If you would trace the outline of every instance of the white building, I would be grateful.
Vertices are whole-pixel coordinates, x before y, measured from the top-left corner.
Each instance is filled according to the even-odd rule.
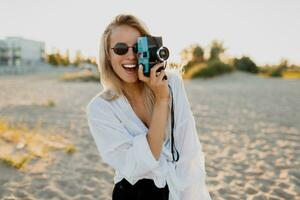
[[[2,64],[7,62],[7,65],[12,66],[29,65],[33,65],[38,64],[44,61],[45,53],[45,44],[46,43],[37,41],[25,39],[20,37],[7,37],[6,39],[1,41],[3,44],[3,41],[6,45],[7,50],[2,50],[2,54],[5,54],[5,56],[2,56],[2,62],[3,60]],[[7,57],[7,61],[3,61],[4,60],[5,60],[3,57]],[[1,65],[1,55],[0,57],[0,63]],[[4,43],[2,46],[5,46]],[[1,49],[1,45],[0,48]]]
[[[0,65],[8,65],[9,56],[8,53],[8,47],[5,41],[4,40],[0,40]]]

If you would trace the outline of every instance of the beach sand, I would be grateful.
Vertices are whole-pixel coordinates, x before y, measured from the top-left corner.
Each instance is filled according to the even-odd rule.
[[[206,159],[207,185],[213,199],[239,200],[244,199],[256,200],[273,199],[284,199],[293,200],[300,199],[300,80],[284,80],[272,78],[264,78],[239,72],[206,80],[201,79],[185,81],[186,90],[196,122],[198,132]],[[87,104],[102,88],[100,84],[95,82],[67,82],[59,81],[56,73],[41,74],[0,76],[0,116],[13,124],[22,122],[29,127],[35,127],[37,123],[44,129],[68,138],[76,147],[76,153],[68,154],[56,151],[54,160],[45,168],[41,170],[25,172],[15,169],[0,162],[0,199],[91,199],[110,200],[112,191],[114,171],[107,165],[102,162],[90,133],[86,119],[85,110]],[[53,107],[44,106],[50,101],[55,103]]]

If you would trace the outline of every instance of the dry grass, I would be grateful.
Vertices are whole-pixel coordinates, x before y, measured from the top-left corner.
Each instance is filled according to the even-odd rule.
[[[261,73],[263,72],[257,74],[257,75],[264,78],[270,77],[270,75],[266,73]]]
[[[280,78],[287,79],[300,79],[300,72],[286,71],[285,70],[282,74],[282,77]],[[265,72],[264,73],[262,72],[258,74],[258,76],[268,78],[266,77],[271,77],[269,73]]]
[[[55,101],[54,101],[50,99],[49,98],[46,102],[37,104],[38,103],[32,103],[32,106],[38,106],[47,107],[52,108],[50,107],[55,107],[56,105]]]
[[[92,71],[86,70],[82,70],[84,71],[72,72],[66,73],[60,77],[60,80],[67,81],[98,81],[98,83],[100,79],[98,74],[94,74]]]
[[[46,104],[47,107],[54,107],[55,106],[55,102],[52,100],[48,100],[48,102]]]
[[[286,79],[300,79],[300,72],[286,71],[287,72],[283,72],[283,78]]]
[[[48,134],[38,128],[30,130],[24,124],[20,124],[13,127],[9,125],[4,119],[0,119],[0,160],[8,165],[16,168],[25,170],[32,160],[38,161],[39,160],[43,160],[47,162],[52,159],[52,154],[56,151],[63,151],[70,154],[76,152],[76,147],[72,144],[66,139],[60,135],[56,134]]]
[[[184,78],[182,79],[191,79],[193,76],[195,74],[202,70],[203,68],[207,67],[207,65],[203,63],[199,64],[198,64],[194,66],[189,70],[188,71],[183,73],[182,77]]]

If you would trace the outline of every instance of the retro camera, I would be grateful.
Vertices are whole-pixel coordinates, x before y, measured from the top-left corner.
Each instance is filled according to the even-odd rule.
[[[160,62],[165,62],[169,57],[169,52],[168,48],[164,47],[162,44],[162,37],[144,36],[143,37],[139,37],[137,42],[138,50],[137,52],[138,60],[139,65],[143,65],[143,72],[145,76],[149,77],[150,75],[150,69],[156,64]],[[162,67],[157,70],[157,72],[158,72],[165,68],[166,67]]]

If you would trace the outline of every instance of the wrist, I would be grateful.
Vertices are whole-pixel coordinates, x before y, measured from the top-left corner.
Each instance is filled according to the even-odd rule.
[[[162,98],[156,98],[156,102],[154,103],[159,104],[168,104],[169,102],[169,97],[166,97]]]

